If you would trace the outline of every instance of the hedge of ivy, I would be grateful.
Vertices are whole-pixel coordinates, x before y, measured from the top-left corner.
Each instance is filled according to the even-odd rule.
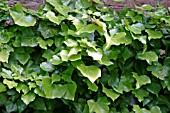
[[[5,2],[5,0],[1,0],[0,5],[0,113],[10,113],[8,112],[27,113],[33,112],[38,113],[114,113],[168,113],[170,110],[170,25],[170,11],[159,5],[155,8],[149,5],[137,6],[138,10],[126,8],[118,14],[113,10],[101,6],[102,2],[98,0],[93,0],[93,4],[90,0],[79,0],[76,2],[71,2],[71,0],[47,0],[46,5],[35,11],[29,9],[25,9],[22,5],[18,3],[14,6],[10,8]]]

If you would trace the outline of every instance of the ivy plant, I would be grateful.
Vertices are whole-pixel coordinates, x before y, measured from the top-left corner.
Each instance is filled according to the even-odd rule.
[[[131,9],[125,7],[118,15],[114,10],[109,9],[105,6],[101,7],[102,2],[98,0],[78,0],[76,3],[71,0],[46,0],[45,6],[40,6],[37,11],[24,8],[20,3],[16,3],[13,7],[9,7],[4,0],[1,0],[0,5],[0,112],[4,113],[9,112],[29,112],[60,113],[64,112],[73,113],[166,113],[170,112],[170,39],[170,11],[159,5],[155,8],[149,5],[137,6],[135,10]]]

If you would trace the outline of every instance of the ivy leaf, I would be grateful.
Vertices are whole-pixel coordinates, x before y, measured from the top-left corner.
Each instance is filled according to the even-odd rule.
[[[0,61],[3,62],[7,62],[8,64],[9,55],[10,55],[8,51],[4,49],[3,48],[0,52]]]
[[[137,35],[131,34],[134,40],[135,39],[136,39],[140,41],[141,43],[146,44],[147,42],[146,41],[147,37],[145,36]]]
[[[150,6],[152,5],[145,4],[141,6],[140,7],[135,5],[136,8],[143,10],[151,10],[155,7]]]
[[[88,78],[93,84],[97,78],[98,79],[100,76],[101,78],[101,71],[98,67],[91,65],[93,66],[86,66],[82,64],[80,65],[78,65],[77,68],[82,74],[83,76]]]
[[[74,100],[75,96],[75,94],[77,87],[76,83],[72,82],[70,83],[68,83],[65,85],[66,89],[65,87],[66,92],[63,97],[63,98],[71,100]]]
[[[16,58],[21,64],[25,65],[28,61],[30,58],[30,57],[29,53],[16,53]]]
[[[96,113],[108,113],[109,111],[109,107],[107,106],[111,104],[110,103],[107,99],[106,97],[99,97],[96,103],[94,100],[89,100],[87,101],[89,108],[89,112],[91,113],[95,112]]]
[[[35,97],[36,99],[36,95],[32,92],[29,92],[29,93],[21,96],[21,98],[26,105],[27,105],[31,102],[34,101]]]
[[[170,69],[169,66],[164,65],[163,67],[160,63],[157,63],[153,64],[154,65],[148,67],[147,70],[152,72],[152,76],[153,75],[158,78],[162,80],[166,79],[164,78],[168,76],[169,76]]]
[[[20,83],[15,87],[18,92],[20,93],[21,91],[25,94],[26,94],[30,91],[27,85]]]
[[[144,108],[141,109],[138,105],[133,105],[133,111],[135,111],[135,113],[152,113],[150,111]]]
[[[162,113],[159,107],[157,106],[153,106],[151,109],[151,113]]]
[[[98,86],[94,83],[91,82],[87,79],[82,80],[87,83],[88,87],[88,89],[89,89],[95,92],[98,90]]]
[[[42,62],[40,65],[40,66],[44,71],[51,72],[55,69],[55,65],[54,67],[50,62]]]
[[[4,78],[3,83],[7,85],[9,89],[11,89],[17,86],[19,84],[17,83],[16,82],[5,79]]]
[[[115,99],[116,99],[121,95],[119,94],[112,89],[108,89],[103,86],[103,90],[102,91],[108,96],[106,97],[110,97],[114,103]]]
[[[55,54],[52,58],[51,60],[50,58],[50,63],[54,65],[58,65],[58,64],[62,63],[62,62],[61,58],[56,55]]]
[[[23,46],[34,47],[38,45],[37,41],[35,36],[27,36],[25,35],[21,37],[21,46]]]
[[[55,7],[56,10],[61,14],[65,16],[67,15],[70,10],[70,7],[66,6],[64,6],[61,4],[59,4],[59,2],[55,0],[47,0],[48,3]]]
[[[132,72],[133,74],[134,79],[135,78],[137,82],[136,85],[136,89],[138,89],[143,85],[147,85],[145,84],[151,83],[151,81],[149,77],[145,75],[138,76],[138,74],[134,72]]]
[[[157,83],[152,82],[152,83],[148,85],[146,89],[150,92],[157,95],[158,97],[158,93],[159,93],[161,89],[161,85]]]
[[[10,32],[1,31],[0,34],[0,43],[5,43],[9,42],[11,38],[15,36],[14,33]]]
[[[79,35],[83,33],[90,33],[94,32],[97,28],[97,26],[93,24],[89,24],[85,26],[84,26],[79,30],[75,33],[78,35]]]
[[[29,104],[29,107],[33,108],[35,110],[46,110],[47,109],[45,103],[44,99],[39,97],[37,97],[33,102]]]
[[[63,61],[68,61],[69,57],[68,58],[69,51],[67,50],[63,50],[59,53],[62,60]]]
[[[137,24],[132,24],[132,25],[128,27],[130,31],[136,34],[141,34],[141,31],[145,29],[143,24],[141,23],[135,23]]]
[[[77,86],[74,82],[68,83],[64,85],[59,84],[55,85],[57,84],[52,84],[52,82],[51,78],[44,78],[42,81],[43,89],[44,87],[44,92],[47,98],[51,98],[52,99],[56,98],[60,98],[62,97],[66,99],[73,100],[74,100],[74,98]]]
[[[65,86],[60,84],[56,85],[53,85],[52,82],[51,78],[45,78],[42,80],[42,84],[44,91],[44,92],[46,96],[46,98],[52,98],[50,99],[59,98],[63,97],[66,92],[66,87]]]
[[[74,47],[78,46],[78,42],[69,38],[70,39],[67,39],[63,42],[69,47]]]
[[[20,26],[26,26],[24,27],[34,26],[36,22],[36,19],[31,15],[27,15],[21,10],[22,11],[18,11],[14,8],[21,7],[22,7],[21,4],[16,4],[12,9],[11,7],[10,14],[14,20],[15,24],[19,25]]]
[[[56,74],[52,74],[52,83],[55,82],[57,82],[61,80],[61,79],[60,75]]]
[[[89,0],[78,0],[76,3],[75,7],[78,9],[83,9],[81,8],[85,9],[91,6],[91,1]]]
[[[153,61],[157,61],[158,59],[158,57],[156,53],[152,51],[147,51],[149,52],[142,53],[138,53],[137,56],[139,59],[144,60],[146,60],[151,66],[151,64]]]
[[[135,96],[136,97],[138,98],[139,102],[143,101],[144,99],[144,97],[148,97],[149,96],[149,92],[148,92],[145,90],[141,88],[139,89],[133,90],[132,92]]]
[[[101,49],[97,49],[97,51],[96,51],[93,49],[90,48],[85,51],[87,52],[89,56],[93,57],[93,60],[101,60],[103,55],[102,52],[102,50]]]
[[[50,37],[54,37],[58,32],[58,29],[55,28],[55,29],[49,26],[44,22],[40,22],[38,29],[38,31],[40,31],[43,37],[46,39]]]
[[[127,48],[129,47],[125,47],[121,54],[125,62],[128,58],[129,58],[133,56],[133,55],[132,51]]]
[[[163,35],[161,31],[155,31],[148,29],[144,30],[148,33],[149,37],[148,36],[149,40],[154,39],[160,39]]]
[[[2,83],[0,81],[0,93],[3,92],[7,91],[6,90],[6,86]]]
[[[46,13],[46,17],[51,21],[57,24],[58,26],[61,22],[61,21],[65,19],[63,16],[55,16],[55,13],[51,11],[49,11]]]

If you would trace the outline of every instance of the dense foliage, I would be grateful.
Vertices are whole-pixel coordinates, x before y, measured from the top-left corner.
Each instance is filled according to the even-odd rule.
[[[119,15],[114,11],[97,4],[103,4],[98,0],[93,0],[93,6],[91,0],[79,0],[75,3],[70,0],[47,0],[45,7],[39,7],[38,11],[29,10],[24,8],[18,3],[11,8],[3,1],[1,0],[0,5],[0,94],[0,113],[13,112],[26,113],[30,112],[63,113],[136,113],[168,113],[170,109],[170,20],[169,11],[159,5],[155,8],[149,5],[137,6],[138,10],[133,10],[126,7]]]

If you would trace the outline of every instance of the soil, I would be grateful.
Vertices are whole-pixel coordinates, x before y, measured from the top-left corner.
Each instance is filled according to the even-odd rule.
[[[119,12],[120,11],[122,10],[124,6],[130,7],[131,8],[135,8],[134,5],[135,4],[139,6],[145,4],[149,4],[155,7],[156,7],[156,4],[159,3],[166,8],[170,7],[170,0],[125,0],[125,2],[113,2],[113,0],[102,0],[105,4],[105,6],[109,6],[108,7],[115,10]],[[10,6],[12,6],[16,3],[19,2],[25,6],[26,8],[30,8],[34,10],[36,10],[39,5],[43,5],[45,4],[45,0],[6,0],[9,5],[10,3]],[[75,1],[77,0],[73,0]]]

